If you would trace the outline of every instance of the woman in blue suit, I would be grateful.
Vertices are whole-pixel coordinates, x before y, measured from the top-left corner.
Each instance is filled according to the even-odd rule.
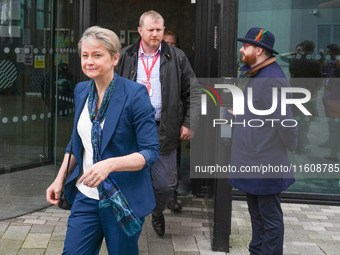
[[[153,209],[155,204],[150,175],[150,165],[156,162],[159,148],[156,124],[154,118],[154,109],[151,104],[146,87],[121,77],[113,71],[119,59],[120,41],[116,34],[109,30],[95,26],[87,29],[84,33],[78,45],[81,61],[82,71],[92,80],[78,83],[75,89],[75,117],[72,138],[66,150],[65,156],[56,179],[46,191],[47,201],[53,204],[58,204],[63,179],[66,173],[67,163],[70,152],[71,142],[73,147],[69,168],[76,168],[65,185],[65,194],[68,201],[72,204],[71,213],[69,218],[63,254],[98,254],[104,235],[109,254],[138,254],[138,240],[144,219]]]

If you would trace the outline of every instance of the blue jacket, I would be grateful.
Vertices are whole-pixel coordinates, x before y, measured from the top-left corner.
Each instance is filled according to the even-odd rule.
[[[290,86],[282,70],[278,64],[275,62],[261,69],[247,81],[244,91],[245,110],[244,115],[240,115],[236,117],[236,122],[241,122],[245,121],[246,125],[234,125],[234,130],[232,142],[231,165],[236,167],[237,172],[230,174],[228,181],[234,187],[244,192],[257,195],[263,195],[276,194],[288,188],[294,181],[293,174],[280,171],[270,178],[259,178],[260,174],[240,173],[243,167],[255,166],[259,167],[266,166],[287,167],[284,169],[289,169],[290,164],[286,150],[294,150],[297,144],[297,127],[283,127],[280,122],[284,119],[294,119],[292,114],[291,107],[287,107],[287,116],[281,116],[281,88]],[[259,116],[252,113],[247,106],[247,100],[248,96],[247,89],[250,86],[253,90],[253,105],[256,110],[266,110],[271,108],[272,104],[272,87],[278,87],[278,101],[277,110],[268,116]],[[251,127],[247,124],[250,119],[261,119],[264,124],[262,127]],[[241,71],[246,71],[251,68],[247,65],[241,67]],[[267,119],[279,119],[280,121],[271,122],[265,121]],[[253,125],[259,125],[259,122],[254,122]]]
[[[109,103],[105,119],[103,130],[101,150],[101,157],[103,160],[108,158],[122,156],[137,152],[143,155],[146,161],[145,167],[141,171],[114,172],[109,175],[115,180],[125,196],[130,206],[138,217],[143,217],[149,214],[155,206],[154,196],[150,174],[150,165],[157,161],[159,148],[157,128],[154,118],[155,111],[151,104],[146,87],[124,78],[118,76],[116,87]],[[72,203],[75,197],[77,190],[75,184],[78,176],[82,174],[83,152],[83,145],[77,130],[77,124],[87,98],[89,91],[89,81],[77,83],[74,94],[75,110],[74,123],[72,137],[73,146],[72,150],[77,162],[77,166],[65,186],[65,194],[68,201]],[[70,149],[70,143],[65,151],[68,153]]]

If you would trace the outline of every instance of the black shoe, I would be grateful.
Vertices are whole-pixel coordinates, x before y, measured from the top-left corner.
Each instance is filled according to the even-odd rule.
[[[152,225],[154,230],[159,236],[163,236],[165,232],[165,224],[164,215],[162,214],[161,216],[157,217],[153,215],[152,216]]]
[[[181,204],[178,203],[176,199],[173,198],[169,199],[169,200],[167,204],[167,208],[170,209],[171,209],[172,212],[180,213],[182,208]]]

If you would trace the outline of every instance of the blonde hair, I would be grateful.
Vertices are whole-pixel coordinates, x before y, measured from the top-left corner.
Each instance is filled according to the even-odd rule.
[[[121,49],[121,45],[120,40],[116,34],[112,31],[98,26],[93,26],[88,28],[84,31],[84,32],[78,44],[78,51],[79,55],[81,54],[81,50],[83,41],[87,41],[92,42],[96,40],[100,43],[106,48],[107,48],[110,53],[112,56],[116,56],[120,49]]]
[[[161,19],[163,22],[163,26],[164,24],[164,20],[162,16],[157,12],[153,10],[148,10],[150,11],[145,12],[140,16],[139,23],[139,27],[143,27],[144,24],[144,20],[147,16],[151,16],[149,17],[155,20]]]

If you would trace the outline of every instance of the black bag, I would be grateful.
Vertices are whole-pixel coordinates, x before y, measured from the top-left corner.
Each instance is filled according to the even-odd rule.
[[[58,204],[58,207],[65,210],[70,210],[72,205],[67,201],[64,190],[66,182],[73,172],[74,168],[71,171],[69,168],[70,161],[72,153],[72,140],[71,143],[71,147],[70,149],[68,161],[66,173],[63,181],[62,188],[61,193],[60,191],[60,196]]]
[[[61,191],[59,200],[58,205],[59,208],[66,210],[70,210],[72,205],[73,204],[70,204],[67,200],[65,196],[64,190],[64,186],[62,190],[63,191]]]

